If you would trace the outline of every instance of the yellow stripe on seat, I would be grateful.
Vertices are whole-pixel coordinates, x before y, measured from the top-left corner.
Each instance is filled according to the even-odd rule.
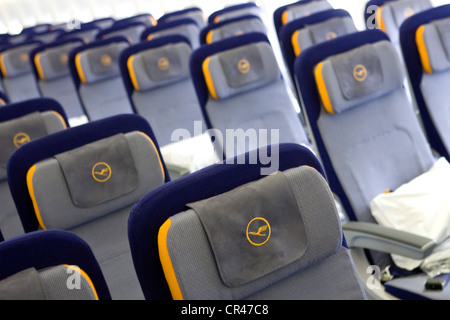
[[[206,43],[210,44],[211,43],[213,42],[213,30],[211,30],[207,33],[206,38]]]
[[[300,45],[298,41],[298,37],[300,30],[296,30],[292,35],[291,41],[293,48],[295,56],[298,56],[301,52],[301,50]]]
[[[79,54],[76,54],[75,59],[76,68],[79,75],[80,79],[82,83],[87,83],[82,67],[81,62],[81,53],[77,53]]]
[[[323,104],[325,108],[329,113],[334,114],[334,111],[331,105],[330,99],[329,96],[322,73],[323,67],[323,61],[316,66],[314,73],[315,73],[315,77],[316,83],[318,87],[319,94],[321,98]]]
[[[136,90],[140,90],[138,82],[136,76],[133,66],[133,62],[135,58],[135,56],[133,55],[129,57],[127,61],[127,66],[131,81],[133,85],[133,86]]]
[[[283,11],[283,12],[281,16],[282,25],[286,25],[289,21],[288,20],[288,10],[287,10]]]
[[[86,272],[77,266],[69,265],[65,264],[66,267],[80,273],[83,278],[87,281],[95,297],[95,300],[99,300],[98,294],[92,281]]]
[[[47,229],[43,222],[39,208],[37,204],[37,201],[35,195],[33,184],[33,178],[36,168],[36,164],[35,164],[28,170],[26,178],[28,190],[32,201],[35,212],[36,217],[41,228],[45,230]]]
[[[212,97],[217,100],[218,99],[217,95],[212,78],[209,71],[209,67],[210,57],[207,57],[203,62],[202,67],[206,83]]]
[[[34,61],[37,71],[38,74],[40,79],[45,81],[46,80],[45,77],[42,66],[40,60],[40,53],[37,53],[34,57]]]
[[[383,7],[381,6],[376,10],[375,15],[375,20],[379,28],[380,29],[385,32],[387,32],[386,25],[385,27],[384,21],[382,15]]]
[[[4,78],[8,77],[8,75],[4,59],[5,58],[3,53],[0,53],[0,69]]]
[[[416,31],[416,36],[415,38],[416,44],[422,64],[423,68],[426,73],[431,74],[432,72],[431,64],[425,43],[424,36],[425,27],[422,24]]]
[[[168,231],[171,225],[171,221],[170,218],[160,227],[158,235],[158,246],[160,259],[163,270],[171,293],[174,300],[183,300],[183,298],[179,284],[176,277],[170,257],[167,246],[167,237]]]

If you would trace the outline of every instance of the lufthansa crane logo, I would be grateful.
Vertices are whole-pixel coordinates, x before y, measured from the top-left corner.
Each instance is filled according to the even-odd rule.
[[[261,246],[265,244],[269,239],[271,235],[271,230],[270,225],[266,219],[259,217],[255,217],[257,218],[252,219],[247,226],[246,233],[247,238],[250,243],[254,246]]]
[[[16,134],[13,139],[13,142],[16,148],[18,148],[24,144],[30,141],[30,137],[26,133],[20,132]]]
[[[245,74],[249,72],[251,67],[249,61],[245,59],[240,59],[238,63],[238,67],[237,65],[239,72],[242,72],[240,73]]]
[[[107,163],[103,162],[98,162],[93,166],[92,171],[92,175],[95,180],[102,183],[107,181],[110,179],[111,175],[112,172],[110,167]]]
[[[158,61],[158,68],[163,71],[168,69],[170,67],[170,63],[168,59],[165,57],[161,57]]]
[[[112,62],[112,58],[107,54],[105,54],[101,56],[100,61],[103,66],[106,67],[110,66]]]
[[[353,75],[356,81],[357,80],[359,82],[363,82],[367,77],[367,69],[361,64],[359,64],[355,66],[353,70]]]

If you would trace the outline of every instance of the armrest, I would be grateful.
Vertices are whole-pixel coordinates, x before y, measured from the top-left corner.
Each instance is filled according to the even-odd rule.
[[[374,223],[356,222],[349,222],[343,225],[343,231],[349,248],[356,247],[375,250],[392,254],[396,254],[415,259],[423,259],[428,256],[436,245],[436,243],[431,239],[410,233],[378,225]]]

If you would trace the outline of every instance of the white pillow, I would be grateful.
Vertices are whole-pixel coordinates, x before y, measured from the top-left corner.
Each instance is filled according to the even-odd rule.
[[[401,186],[393,192],[378,195],[371,202],[371,208],[372,214],[378,223],[381,225],[423,236],[434,240],[438,244],[445,240],[450,234],[450,165],[445,158],[440,158],[430,169],[430,170]],[[396,265],[405,269],[411,270],[417,267],[421,264],[422,260],[416,260],[396,255],[391,255]]]

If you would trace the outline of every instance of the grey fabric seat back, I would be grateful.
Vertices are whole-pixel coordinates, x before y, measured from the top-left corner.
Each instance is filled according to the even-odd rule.
[[[402,64],[393,45],[388,41],[379,41],[373,44],[367,44],[346,52],[325,59],[315,67],[315,78],[322,104],[317,124],[327,152],[340,183],[350,203],[358,221],[375,222],[370,212],[370,202],[375,196],[388,190],[393,190],[429,169],[434,161],[430,146],[426,140],[402,85],[405,78]]]
[[[133,111],[122,80],[120,74],[118,63],[118,58],[122,50],[128,46],[128,42],[120,41],[86,49],[76,54],[75,59],[76,68],[81,81],[78,91],[85,110],[86,114],[90,120],[96,120],[115,115],[125,113],[133,113]]]
[[[193,134],[194,121],[204,121],[190,75],[189,62],[192,50],[188,43],[179,41],[139,51],[128,58],[128,71],[131,76],[134,89],[131,95],[134,107],[138,113],[148,120],[160,146],[171,143],[172,133],[179,128],[185,128]]]
[[[322,22],[306,26],[294,32],[292,36],[291,40],[295,55],[297,56],[304,50],[316,44],[342,36],[357,31],[356,27],[351,17],[335,17]]]
[[[329,2],[325,1],[311,1],[304,3],[298,3],[287,6],[281,15],[281,22],[283,26],[290,22],[297,19],[312,15],[312,14],[331,9],[334,9]]]
[[[225,193],[187,205],[187,210],[171,217],[160,229],[158,239],[161,262],[173,298],[189,300],[202,299],[223,300],[252,299],[288,300],[293,299],[365,299],[365,294],[347,248],[342,246],[343,239],[340,222],[332,195],[325,180],[315,169],[306,166],[287,170],[244,185]]]
[[[8,97],[11,102],[18,102],[34,98],[41,97],[31,68],[31,64],[29,60],[29,55],[32,49],[36,48],[40,43],[28,43],[30,44],[19,45],[15,46],[0,53],[0,67],[2,74],[2,81],[3,88]]]
[[[391,41],[397,46],[399,42],[399,31],[403,21],[417,13],[433,7],[430,0],[400,0],[396,1],[389,1],[384,4],[377,10],[376,15],[376,22],[379,28],[388,34]]]
[[[63,153],[37,163],[28,172],[28,188],[40,226],[44,229],[57,229],[68,230],[78,235],[90,245],[101,267],[111,292],[113,299],[142,299],[143,297],[132,263],[127,234],[127,221],[132,206],[145,194],[165,182],[165,173],[158,149],[150,137],[141,132],[133,131],[125,134],[118,134]]]
[[[76,266],[62,265],[58,265],[37,270],[34,267],[23,270],[5,279],[0,280],[0,300],[93,300],[98,300],[97,294],[88,275],[82,270]]]
[[[0,213],[0,230],[6,240],[19,235],[24,232],[13,200],[11,196],[7,179],[7,165],[10,155],[18,148],[30,140],[49,134],[66,129],[66,124],[61,115],[53,111],[46,111],[44,112],[35,112],[12,120],[1,122],[0,126],[0,203],[2,203],[2,209]]]
[[[206,43],[212,43],[227,38],[237,35],[240,35],[246,33],[254,32],[267,33],[266,27],[261,19],[257,16],[246,16],[246,19],[236,20],[232,20],[234,22],[226,23],[218,27],[215,27],[208,32],[205,37]]]
[[[418,28],[416,34],[416,40],[423,70],[420,85],[420,92],[423,97],[424,103],[431,120],[432,124],[437,132],[445,150],[450,153],[450,138],[448,134],[448,125],[449,113],[446,102],[450,100],[450,94],[446,88],[447,84],[450,83],[450,34],[448,33],[450,22],[450,18],[445,18],[426,23]]]
[[[209,97],[204,108],[212,127],[219,130],[226,139],[227,128],[236,132],[227,131],[232,135],[241,130],[248,136],[242,139],[232,136],[224,142],[222,147],[227,158],[270,144],[287,143],[309,144],[306,134],[280,72],[274,53],[269,43],[262,41],[257,43],[245,44],[233,49],[219,52],[208,57],[203,63],[203,71],[209,91]],[[259,129],[267,133],[267,139],[256,139]],[[237,138],[237,144],[232,143],[232,138]],[[250,138],[247,143],[245,138]]]
[[[172,26],[165,28],[164,23],[160,29],[158,26],[147,29],[151,31],[149,31],[146,36],[146,40],[151,40],[167,36],[180,35],[188,39],[191,45],[194,50],[200,46],[200,27],[196,24],[194,20],[190,19],[185,19],[181,20],[176,20],[170,23]]]
[[[124,26],[120,28],[113,28],[100,33],[102,39],[107,39],[112,37],[121,36],[126,38],[131,44],[140,42],[139,41],[142,33],[147,27],[147,25],[143,23],[136,23],[125,26]]]
[[[35,54],[33,62],[37,71],[38,79],[37,84],[39,89],[43,96],[55,99],[62,105],[69,119],[83,116],[84,112],[73,82],[68,65],[68,55],[70,50],[84,43],[76,41],[78,42],[70,42],[61,44],[60,46],[50,47]]]

